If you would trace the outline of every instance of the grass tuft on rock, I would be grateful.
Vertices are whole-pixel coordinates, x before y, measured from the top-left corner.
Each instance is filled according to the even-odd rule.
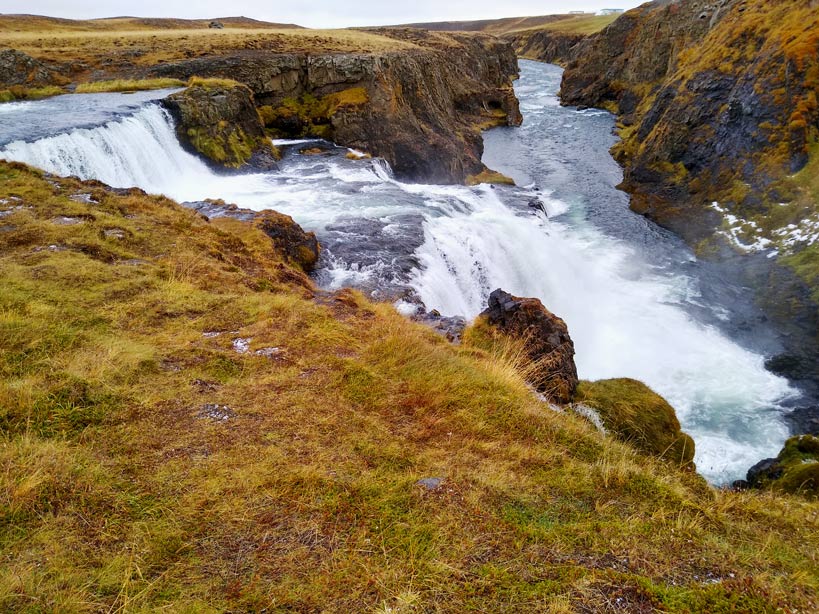
[[[182,87],[186,84],[182,80],[167,78],[158,78],[156,79],[121,79],[91,82],[79,84],[76,89],[76,93],[95,93],[118,92],[131,92]]]

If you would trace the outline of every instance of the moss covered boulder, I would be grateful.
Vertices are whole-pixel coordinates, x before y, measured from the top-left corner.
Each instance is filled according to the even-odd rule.
[[[819,437],[808,435],[803,435],[790,438],[776,459],[767,459],[762,461],[749,470],[747,480],[750,485],[757,488],[772,488],[779,491],[795,494],[801,494],[814,499],[819,497]]]
[[[666,400],[641,382],[630,379],[613,379],[594,382],[580,382],[575,397],[576,403],[593,409],[599,414],[605,429],[644,453],[685,467],[693,467],[695,448],[694,440],[682,430],[674,409]]]
[[[274,167],[277,153],[267,137],[250,88],[237,82],[223,79],[192,79],[188,88],[165,99],[164,104],[170,111],[177,123],[177,132],[182,142],[212,162],[228,168],[238,168],[249,163],[268,168]]]

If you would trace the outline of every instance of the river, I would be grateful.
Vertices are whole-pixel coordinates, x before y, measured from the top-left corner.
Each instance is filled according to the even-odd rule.
[[[391,300],[407,316],[423,308],[472,318],[484,308],[489,292],[500,287],[516,295],[537,297],[567,322],[576,347],[578,372],[583,379],[630,377],[646,382],[674,405],[684,429],[696,439],[698,470],[715,485],[741,478],[758,459],[777,455],[789,433],[783,417],[788,402],[798,394],[787,381],[764,370],[765,355],[778,351],[776,338],[753,307],[752,291],[737,284],[729,269],[699,261],[678,238],[628,210],[628,197],[616,189],[623,173],[607,151],[615,142],[613,117],[605,112],[560,107],[557,97],[562,70],[554,66],[522,60],[517,90],[525,120],[520,128],[497,128],[485,134],[485,163],[515,178],[518,187],[412,185],[395,180],[383,160],[347,160],[348,150],[328,144],[326,155],[301,155],[306,142],[279,142],[285,154],[277,172],[219,175],[178,145],[170,117],[155,102],[168,92],[61,96],[47,101],[0,105],[0,158],[22,161],[58,174],[98,179],[115,187],[135,186],[185,202],[217,198],[256,210],[271,208],[293,216],[304,228],[316,231],[325,250],[315,280],[327,289],[353,285],[379,300]]]

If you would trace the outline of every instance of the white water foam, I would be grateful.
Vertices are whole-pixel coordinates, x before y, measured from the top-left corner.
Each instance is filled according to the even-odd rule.
[[[716,483],[736,478],[763,456],[776,456],[788,432],[779,412],[769,410],[793,393],[786,381],[766,371],[763,358],[740,347],[714,329],[695,322],[676,304],[687,291],[687,278],[634,276],[634,255],[625,247],[591,229],[570,229],[557,223],[516,215],[488,188],[463,199],[468,205],[462,211],[450,210],[447,216],[430,217],[425,226],[425,242],[418,252],[421,263],[413,283],[426,305],[446,315],[476,316],[485,306],[488,293],[499,287],[520,296],[535,296],[566,320],[575,343],[580,377],[593,380],[628,376],[643,381],[665,397],[676,408],[682,423],[698,444],[696,460],[700,472]]]

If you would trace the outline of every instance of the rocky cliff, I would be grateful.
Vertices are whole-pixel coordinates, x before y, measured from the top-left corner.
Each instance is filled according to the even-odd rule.
[[[517,125],[521,119],[511,80],[517,76],[517,62],[511,45],[488,36],[473,34],[432,34],[417,30],[382,30],[379,34],[414,44],[414,49],[382,53],[328,54],[248,52],[200,58],[161,65],[149,69],[152,76],[188,79],[193,75],[234,79],[251,87],[268,129],[281,137],[320,137],[388,159],[399,177],[441,183],[463,182],[486,169],[481,162],[483,146],[479,130],[496,125]]]
[[[771,3],[760,0],[724,0],[705,4],[693,0],[655,1],[629,12],[600,33],[582,42],[563,79],[562,98],[564,104],[607,107],[620,115],[623,141],[615,153],[626,168],[624,187],[633,194],[632,208],[696,241],[722,225],[723,217],[710,206],[717,199],[734,215],[767,214],[787,198],[779,181],[806,166],[810,144],[816,137],[819,118],[816,95],[819,84],[819,13],[814,0],[793,0]]]

